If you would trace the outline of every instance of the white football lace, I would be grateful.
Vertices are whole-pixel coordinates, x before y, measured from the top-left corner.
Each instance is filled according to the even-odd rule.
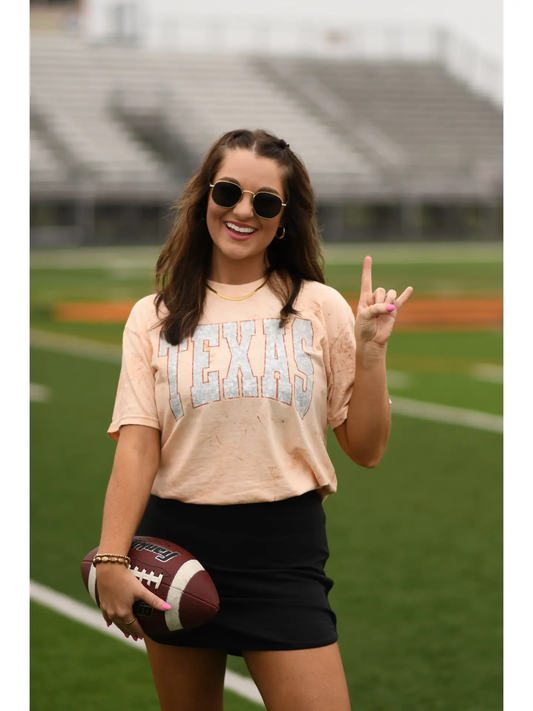
[[[157,577],[152,570],[148,574],[145,568],[140,572],[138,566],[134,568],[129,567],[130,571],[134,574],[137,579],[142,582],[144,580],[149,588],[152,581],[155,585],[155,589],[158,589],[162,581],[163,577],[163,572]]]

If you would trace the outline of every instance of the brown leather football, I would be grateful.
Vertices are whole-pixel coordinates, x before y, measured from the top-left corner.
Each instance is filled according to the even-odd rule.
[[[149,635],[164,635],[198,627],[208,622],[218,613],[220,606],[218,594],[212,579],[197,559],[190,553],[177,544],[159,538],[143,536],[135,536],[128,554],[131,559],[129,570],[145,587],[171,606],[171,609],[165,612],[157,610],[143,601],[138,600],[134,603],[133,611],[144,631]],[[99,607],[99,601],[95,567],[92,563],[93,557],[99,552],[97,547],[86,555],[81,564],[81,570],[84,583],[92,599]]]

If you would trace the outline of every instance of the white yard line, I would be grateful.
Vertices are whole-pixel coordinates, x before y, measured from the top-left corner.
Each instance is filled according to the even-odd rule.
[[[31,250],[30,257],[30,269],[56,269],[61,270],[80,269],[84,270],[91,269],[101,269],[105,270],[112,269],[143,269],[147,272],[153,271],[161,248],[146,246],[139,247],[87,247],[71,249],[43,250]]]
[[[366,254],[371,254],[378,264],[457,263],[503,263],[503,246],[496,242],[459,244],[451,242],[439,243],[364,244],[325,243],[323,249],[326,264],[361,264]],[[147,274],[154,271],[156,263],[161,247],[141,246],[139,247],[87,247],[71,249],[45,250],[31,250],[30,263],[32,269],[83,269],[144,270]]]
[[[471,244],[466,243],[461,245],[451,242],[447,243],[397,244],[391,243],[379,245],[373,244],[324,244],[324,251],[325,264],[361,264],[367,254],[371,255],[376,264],[428,264],[503,263],[503,246],[497,243]]]
[[[30,334],[30,342],[31,346],[45,350],[97,360],[115,363],[121,363],[121,346],[115,345],[78,337],[56,333],[31,329]]]
[[[503,432],[503,418],[496,415],[437,404],[418,401],[397,397],[392,397],[392,414],[401,415],[426,420],[469,427],[494,432]],[[103,361],[121,363],[121,347],[66,335],[32,330],[30,336],[31,347]]]
[[[39,402],[44,403],[48,402],[51,398],[51,392],[50,388],[44,385],[34,383],[30,383],[30,402]]]
[[[53,610],[58,613],[86,626],[90,627],[104,634],[110,635],[123,643],[146,653],[146,647],[144,641],[140,640],[136,642],[131,638],[126,638],[122,632],[114,625],[108,628],[100,612],[96,609],[83,604],[65,595],[32,580],[30,584],[30,595],[31,599]],[[253,680],[227,669],[225,679],[225,687],[235,693],[264,708],[262,698]]]
[[[389,388],[400,389],[406,389],[411,387],[413,383],[413,378],[411,374],[406,372],[400,371],[391,370],[387,369],[387,383]]]
[[[470,370],[470,375],[475,379],[484,382],[489,382],[499,384],[503,384],[503,366],[494,364],[477,363]]]
[[[431,403],[424,402],[393,396],[391,409],[393,414],[398,414],[409,417],[472,428],[499,433],[503,433],[503,417],[487,413]]]

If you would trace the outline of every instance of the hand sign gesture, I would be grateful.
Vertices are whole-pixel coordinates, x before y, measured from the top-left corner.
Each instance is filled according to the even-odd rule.
[[[386,291],[381,286],[372,292],[372,277],[371,272],[372,260],[370,256],[366,256],[363,265],[360,299],[358,305],[355,326],[356,341],[358,345],[370,343],[380,346],[384,346],[390,337],[398,311],[414,291],[411,286],[407,287],[398,298],[395,290]]]

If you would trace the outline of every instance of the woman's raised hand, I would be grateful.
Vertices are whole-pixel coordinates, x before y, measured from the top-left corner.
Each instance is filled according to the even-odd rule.
[[[385,346],[393,330],[397,313],[413,292],[413,288],[409,285],[398,298],[394,289],[388,290],[379,286],[374,292],[372,288],[372,260],[371,256],[366,256],[363,263],[360,297],[357,310],[355,325],[356,342],[359,347],[370,343],[379,346]]]

